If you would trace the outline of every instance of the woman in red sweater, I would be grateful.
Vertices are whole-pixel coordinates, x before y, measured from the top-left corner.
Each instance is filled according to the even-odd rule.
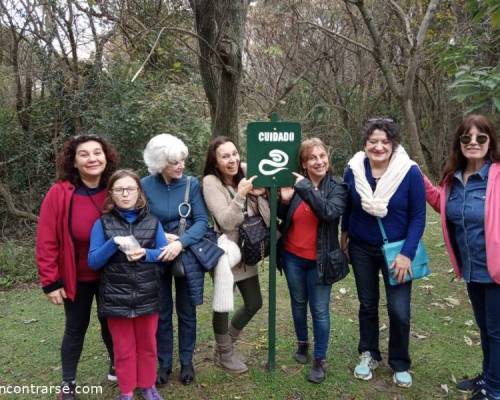
[[[65,328],[61,347],[62,375],[63,379],[59,399],[66,400],[75,400],[76,372],[90,318],[93,298],[97,297],[99,285],[99,274],[88,267],[87,260],[91,230],[94,223],[100,216],[106,193],[105,187],[108,179],[117,167],[117,153],[110,144],[97,135],[80,135],[71,138],[66,141],[57,159],[57,181],[49,190],[42,202],[37,230],[36,247],[36,258],[41,286],[50,303],[57,305],[64,305],[65,315]],[[100,320],[102,337],[111,361],[113,354],[111,337],[105,320]],[[112,363],[107,379],[116,380]]]

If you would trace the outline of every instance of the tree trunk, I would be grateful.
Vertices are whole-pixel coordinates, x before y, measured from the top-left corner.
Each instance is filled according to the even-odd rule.
[[[249,0],[189,0],[195,15],[197,33],[200,37],[199,41],[200,53],[199,61],[202,80],[204,88],[210,107],[212,126],[212,136],[225,135],[238,142],[238,114],[239,96],[242,67],[242,57],[243,39]]]
[[[409,152],[412,156],[413,160],[419,164],[424,172],[424,173],[428,173],[427,168],[419,137],[419,133],[416,120],[413,103],[411,99],[403,97],[399,99],[403,111],[405,126],[406,133],[408,141],[410,147]]]

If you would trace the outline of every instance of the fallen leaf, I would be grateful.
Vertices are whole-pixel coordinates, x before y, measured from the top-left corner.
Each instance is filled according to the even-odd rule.
[[[34,323],[39,321],[36,319],[30,319],[28,320],[23,320],[22,322],[25,324],[29,324]]]
[[[440,386],[447,395],[449,392],[448,385],[446,384],[441,384]]]
[[[345,295],[347,293],[347,289],[342,287],[342,288],[339,289],[339,293],[343,295]]]
[[[465,323],[465,325],[470,327],[471,326],[474,324],[473,320],[468,320],[466,321],[465,321],[464,325]]]
[[[465,343],[469,346],[472,346],[473,344],[473,342],[471,338],[467,336],[464,335],[464,339]]]
[[[451,379],[454,384],[458,383],[457,382],[457,381],[453,373],[451,375]]]
[[[380,332],[385,330],[387,329],[387,325],[385,323],[381,326],[380,326],[379,330]]]
[[[451,297],[447,297],[443,299],[452,306],[456,306],[460,305],[460,301],[457,299]]]

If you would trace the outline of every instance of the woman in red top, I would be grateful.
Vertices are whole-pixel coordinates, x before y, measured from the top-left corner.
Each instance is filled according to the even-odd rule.
[[[279,267],[284,270],[290,293],[293,320],[298,343],[298,349],[294,356],[297,362],[305,364],[308,358],[308,342],[307,309],[308,303],[312,315],[314,340],[314,357],[312,367],[308,378],[311,382],[320,383],[325,379],[327,350],[330,330],[330,299],[331,287],[333,283],[344,278],[348,272],[347,260],[340,249],[338,238],[338,226],[340,217],[344,211],[347,197],[347,189],[345,185],[331,176],[328,150],[325,144],[318,138],[312,138],[302,142],[299,154],[302,175],[293,173],[298,177],[293,188],[282,188],[279,215],[284,221],[280,248]]]
[[[57,181],[49,190],[42,202],[37,230],[36,247],[36,258],[41,286],[50,303],[57,305],[64,305],[65,315],[65,328],[61,348],[62,371],[63,379],[59,399],[68,400],[75,399],[76,370],[83,346],[85,334],[89,323],[93,298],[97,297],[99,285],[99,274],[91,269],[87,263],[90,235],[93,224],[100,216],[106,193],[105,187],[108,179],[117,167],[117,153],[104,139],[95,135],[81,135],[70,138],[66,141],[57,159]],[[109,357],[113,361],[112,341],[106,322],[100,319],[102,337],[108,351]],[[117,380],[111,363],[108,380]]]

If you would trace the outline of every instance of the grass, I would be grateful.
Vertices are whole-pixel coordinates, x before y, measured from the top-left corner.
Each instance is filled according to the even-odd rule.
[[[295,347],[295,337],[291,318],[288,293],[284,277],[278,276],[276,371],[269,373],[264,367],[267,355],[267,269],[260,274],[264,295],[264,307],[245,330],[240,347],[247,359],[250,370],[245,375],[233,376],[215,367],[212,361],[213,343],[211,327],[211,281],[207,279],[205,291],[206,303],[198,308],[198,337],[195,361],[196,383],[186,388],[175,379],[160,391],[166,399],[291,399],[462,399],[466,397],[455,390],[453,380],[480,372],[481,358],[478,329],[472,322],[473,317],[463,282],[454,281],[442,241],[437,215],[429,210],[425,240],[431,259],[432,275],[427,279],[414,282],[412,304],[412,327],[410,349],[413,363],[414,385],[409,389],[399,389],[392,384],[391,371],[386,362],[388,327],[384,296],[381,301],[381,348],[385,362],[375,371],[375,378],[369,382],[358,381],[351,375],[358,358],[357,350],[358,330],[357,313],[358,305],[352,272],[344,281],[334,285],[332,292],[332,328],[328,357],[328,377],[322,385],[309,384],[306,380],[309,367],[296,364],[291,357]],[[63,308],[49,305],[40,289],[24,285],[11,290],[0,292],[0,385],[57,385],[60,380],[59,348],[64,323]],[[78,370],[79,384],[103,385],[102,396],[82,395],[81,399],[112,399],[118,397],[118,388],[104,381],[107,365],[105,350],[100,338],[97,320],[93,317]],[[54,395],[29,396],[0,394],[0,399],[54,399]],[[1,244],[0,255],[6,251]]]

